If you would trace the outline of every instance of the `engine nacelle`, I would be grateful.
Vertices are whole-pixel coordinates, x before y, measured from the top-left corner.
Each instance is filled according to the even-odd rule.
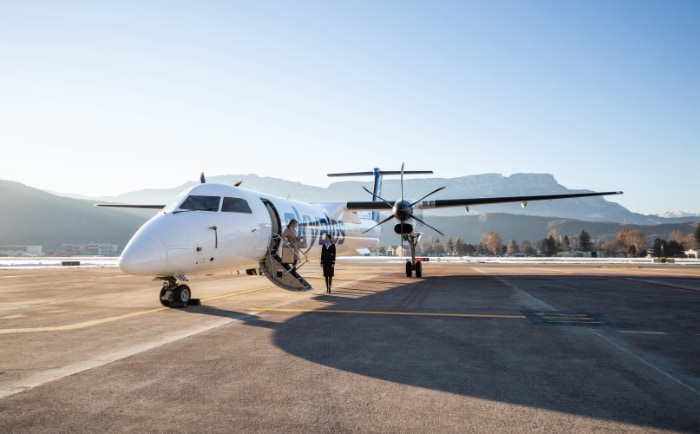
[[[395,233],[399,235],[404,234],[409,234],[413,232],[413,226],[412,224],[403,222],[398,224],[394,226]]]

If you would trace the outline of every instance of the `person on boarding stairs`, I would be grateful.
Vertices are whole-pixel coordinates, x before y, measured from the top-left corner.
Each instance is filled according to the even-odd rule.
[[[296,230],[298,223],[296,219],[291,219],[287,227],[281,235],[282,239],[286,241],[293,252],[294,257],[293,266],[295,270],[298,256],[297,253],[297,242],[300,238],[296,236]]]
[[[336,254],[336,249],[335,245],[332,241],[332,237],[328,234],[326,234],[321,253],[321,264],[326,285],[326,292],[331,293],[332,280],[334,273],[334,269]]]

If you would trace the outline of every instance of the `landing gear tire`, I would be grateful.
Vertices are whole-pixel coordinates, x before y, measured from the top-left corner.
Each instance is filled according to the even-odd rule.
[[[189,286],[185,285],[178,285],[173,281],[168,280],[164,282],[163,286],[160,292],[160,301],[163,306],[174,308],[186,308],[190,302],[194,304],[199,304],[199,300],[195,303],[194,302],[195,300],[191,299],[191,291]]]
[[[188,285],[180,285],[175,292],[175,297],[176,301],[182,304],[186,307],[191,297],[191,291]]]
[[[415,274],[417,278],[421,278],[422,276],[422,262],[417,262],[415,268]]]
[[[161,304],[165,307],[170,307],[171,300],[169,296],[171,296],[172,295],[168,294],[168,290],[169,289],[164,286],[161,290],[160,295],[160,300]]]
[[[406,269],[405,267],[407,277],[412,277],[413,266],[412,265],[411,261],[407,261],[406,264]]]

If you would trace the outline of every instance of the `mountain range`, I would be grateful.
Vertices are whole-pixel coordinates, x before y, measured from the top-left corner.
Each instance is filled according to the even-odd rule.
[[[15,182],[0,180],[0,246],[17,245],[43,245],[45,250],[57,250],[61,244],[79,244],[100,243],[117,244],[122,248],[137,228],[145,222],[154,212],[114,209],[105,213],[103,209],[93,207],[94,201],[62,197]]]
[[[522,174],[507,176],[496,174],[482,174],[451,178],[428,178],[404,179],[404,190],[407,197],[418,198],[431,191],[442,186],[447,187],[429,198],[442,199],[460,197],[483,197],[552,194],[560,194],[574,192],[585,192],[591,190],[571,190],[559,184],[551,174]],[[524,209],[517,203],[494,205],[476,206],[469,210],[475,214],[500,213],[583,219],[587,221],[602,221],[637,224],[679,223],[698,220],[699,216],[679,212],[667,213],[661,216],[635,213],[603,197],[551,201],[531,202]],[[331,183],[327,188],[315,187],[276,178],[247,175],[226,175],[207,178],[208,182],[217,182],[231,184],[242,182],[242,186],[249,189],[308,202],[317,202],[347,200],[368,200],[368,195],[362,187],[372,188],[372,179],[368,176],[366,181],[344,181]],[[193,181],[172,188],[164,189],[147,189],[126,193],[113,197],[91,197],[70,196],[77,198],[124,203],[167,203],[181,191],[199,181]],[[401,185],[398,179],[384,178],[382,196],[392,202],[401,196]],[[444,208],[430,211],[433,215],[465,215],[464,208]],[[615,196],[607,196],[613,201]]]
[[[135,230],[153,215],[153,210],[101,209],[92,206],[99,202],[167,204],[180,192],[196,182],[188,183],[168,189],[147,189],[126,193],[116,197],[96,197],[64,196],[32,188],[16,182],[0,180],[0,205],[3,215],[0,230],[0,245],[43,245],[45,250],[57,249],[60,244],[111,243],[123,247]],[[463,208],[425,211],[423,218],[451,238],[461,237],[468,243],[477,243],[485,230],[497,232],[506,243],[509,239],[537,241],[546,237],[550,229],[557,228],[564,235],[577,235],[584,229],[595,239],[603,241],[614,238],[621,228],[639,229],[652,240],[656,237],[665,239],[672,230],[678,229],[691,234],[698,216],[661,217],[634,213],[603,197],[530,202],[525,209],[518,204],[475,206],[467,214]],[[497,174],[482,174],[453,178],[428,178],[404,179],[404,191],[407,197],[418,198],[439,187],[446,186],[444,190],[429,198],[488,197],[582,192],[586,190],[570,190],[560,185],[551,174],[515,174],[507,177]],[[324,188],[249,174],[210,177],[207,181],[233,184],[241,181],[244,188],[309,202],[349,200],[367,200],[369,195],[362,187],[371,188],[372,180],[335,182]],[[402,195],[399,179],[384,178],[382,196],[391,203]],[[382,245],[398,244],[398,238],[388,226],[383,233]],[[425,234],[430,235],[431,231],[425,227]]]

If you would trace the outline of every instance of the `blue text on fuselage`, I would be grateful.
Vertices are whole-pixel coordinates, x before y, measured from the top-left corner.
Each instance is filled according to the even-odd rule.
[[[322,244],[326,234],[330,234],[335,244],[343,244],[346,236],[345,223],[341,221],[331,219],[328,215],[318,216],[300,215],[297,209],[293,207],[293,212],[284,212],[285,225],[288,225],[292,219],[296,219],[299,223],[298,231],[299,235],[305,235],[308,239],[309,248],[315,244]]]

